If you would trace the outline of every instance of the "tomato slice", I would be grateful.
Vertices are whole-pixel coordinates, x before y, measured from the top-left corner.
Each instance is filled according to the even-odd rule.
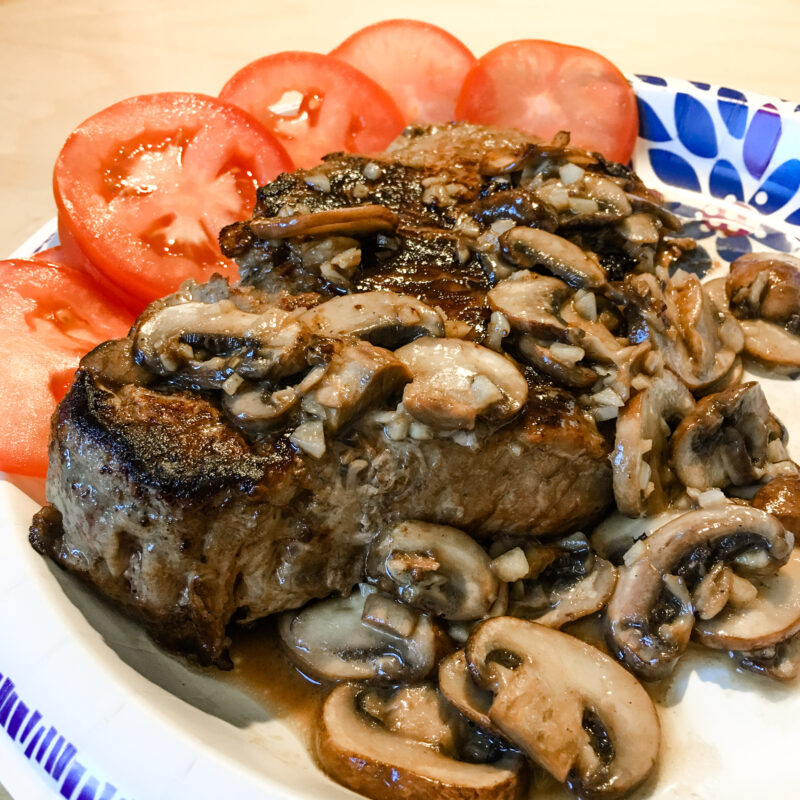
[[[454,120],[456,100],[467,74],[476,63],[475,57],[463,43],[446,31],[434,25],[416,20],[396,19],[377,23],[356,31],[330,54],[349,63],[374,80],[389,92],[402,112],[407,123],[439,123]]]
[[[388,93],[375,82],[350,65],[332,57],[315,53],[291,51],[270,55],[250,63],[232,77],[224,86],[220,95],[222,99],[239,106],[252,115],[277,136],[298,166],[311,167],[324,155],[333,151],[364,152],[383,150],[404,128],[403,116]]]
[[[130,294],[124,287],[115,283],[89,259],[80,247],[64,219],[64,215],[60,213],[58,217],[58,226],[59,246],[38,254],[34,257],[55,263],[73,267],[82,271],[92,278],[98,290],[111,302],[128,309],[137,316],[143,311],[148,302]]]
[[[517,128],[548,139],[561,130],[569,131],[576,146],[599,152],[609,159],[625,163],[630,159],[638,129],[638,114],[634,93],[624,75],[606,58],[588,49],[540,40],[522,40],[505,43],[480,58],[465,80],[456,108],[457,118],[477,123]]]
[[[104,340],[125,336],[134,319],[133,314],[108,302],[99,292],[90,277],[71,267],[37,259],[0,261],[0,357],[4,366],[3,390],[0,394],[0,470],[22,474],[41,476],[46,474],[50,417],[69,386],[81,356]]]
[[[217,240],[219,229],[236,220],[250,216],[257,187],[293,166],[282,146],[255,120],[240,109],[213,98],[195,94],[167,93],[141,96],[122,101],[89,118],[69,136],[57,160],[54,173],[54,189],[60,219],[91,263],[141,304],[175,290],[188,277],[205,280],[215,272],[236,278],[236,266],[221,255]]]

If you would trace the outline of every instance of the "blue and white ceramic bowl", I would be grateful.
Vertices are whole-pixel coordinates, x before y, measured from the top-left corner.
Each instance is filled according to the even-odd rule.
[[[326,779],[290,730],[237,690],[156,649],[142,630],[34,553],[27,543],[27,526],[42,494],[42,484],[10,477],[0,483],[0,726],[0,776],[16,797],[82,800],[161,800],[217,798],[295,800],[354,797]],[[649,76],[631,78],[639,100],[640,130],[632,164],[648,185],[661,190],[701,246],[685,267],[703,275],[725,271],[734,257],[752,250],[800,251],[800,106],[727,88]],[[734,673],[723,655],[692,653],[681,662],[659,708],[664,740],[658,775],[631,800],[745,800],[798,797],[795,769],[800,693],[795,687],[774,686],[755,676]],[[800,423],[792,415],[800,397],[793,381],[760,378],[772,406],[790,430],[792,456],[800,461]],[[54,222],[22,246],[16,255],[28,255],[56,242]]]

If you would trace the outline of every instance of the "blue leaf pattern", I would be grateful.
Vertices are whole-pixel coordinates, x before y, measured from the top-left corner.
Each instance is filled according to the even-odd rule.
[[[795,195],[800,187],[800,161],[796,159],[790,159],[776,168],[761,186],[760,190],[755,193],[750,202],[764,214],[772,213],[787,204]]]
[[[743,201],[744,197],[744,193],[739,173],[731,162],[724,159],[720,159],[714,165],[709,177],[709,189],[711,194],[715,197],[724,199],[732,195],[736,200]]]
[[[692,166],[682,157],[670,151],[654,148],[649,150],[649,157],[653,170],[660,179],[668,184],[693,191],[700,191],[700,184],[696,173]]]
[[[713,121],[708,111],[702,103],[690,95],[683,93],[677,93],[675,101],[675,119],[678,135],[681,142],[691,153],[700,157],[710,158],[716,156],[718,151]]]
[[[782,132],[782,124],[776,108],[770,104],[766,104],[756,112],[747,131],[743,147],[743,157],[745,166],[752,176],[756,178],[761,178],[770,162],[776,148]]]
[[[697,193],[697,209],[689,202],[668,202],[669,209],[684,221],[683,234],[703,242],[695,256],[681,258],[681,267],[702,275],[709,266],[703,252],[728,262],[753,248],[800,254],[800,106],[728,88],[651,76],[637,76],[633,81],[639,109],[639,135],[632,166],[646,177],[650,170],[667,188],[671,187]],[[798,236],[766,225],[771,219],[798,232]]]
[[[659,142],[664,142],[668,141],[672,138],[654,110],[647,102],[640,98],[637,99],[639,114],[639,137],[650,141]]]

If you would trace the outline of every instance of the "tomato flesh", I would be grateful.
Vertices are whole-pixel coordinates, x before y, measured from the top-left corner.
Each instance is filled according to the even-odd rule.
[[[142,304],[177,289],[187,277],[206,281],[215,271],[236,278],[236,266],[221,255],[216,237],[223,226],[251,215],[257,186],[292,168],[292,161],[274,137],[241,109],[203,95],[171,93],[136,97],[116,104],[88,119],[70,135],[57,160],[54,175],[54,189],[60,220],[91,263],[132,298],[131,305]]]
[[[314,53],[292,51],[267,56],[251,63],[235,74],[225,85],[220,94],[221,99],[241,107],[260,122],[279,139],[298,167],[309,167],[318,163],[322,156],[335,151],[366,152],[382,150],[403,130],[404,119],[396,104],[383,88],[351,65],[332,57]]]
[[[105,300],[90,278],[74,268],[37,259],[0,261],[0,358],[5,367],[3,391],[0,395],[0,470],[27,475],[44,476],[47,469],[47,448],[51,417],[58,403],[68,389],[80,358],[97,344],[108,339],[124,337],[133,322],[132,313]]]
[[[434,25],[416,20],[395,19],[380,22],[357,31],[330,53],[354,66],[386,89],[398,105],[407,123],[431,124],[449,121],[455,118],[455,107],[459,92],[468,73],[476,63],[475,57],[463,43],[446,31]]]
[[[480,58],[465,80],[456,108],[457,118],[472,122],[503,127],[514,127],[548,139],[561,130],[569,130],[573,145],[600,153],[609,159],[624,163],[629,161],[637,135],[638,115],[634,93],[624,76],[610,61],[590,50],[541,40],[521,40],[503,44]]]

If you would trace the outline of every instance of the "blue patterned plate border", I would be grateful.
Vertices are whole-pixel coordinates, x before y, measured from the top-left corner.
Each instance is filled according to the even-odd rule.
[[[698,221],[685,232],[699,240],[718,232],[720,241],[717,254],[726,262],[753,248],[796,252],[800,247],[800,156],[800,105],[721,86],[662,77],[640,75],[631,77],[639,108],[639,132],[632,165],[647,185],[660,185],[668,196],[693,194],[692,202],[673,205],[678,214]]]

